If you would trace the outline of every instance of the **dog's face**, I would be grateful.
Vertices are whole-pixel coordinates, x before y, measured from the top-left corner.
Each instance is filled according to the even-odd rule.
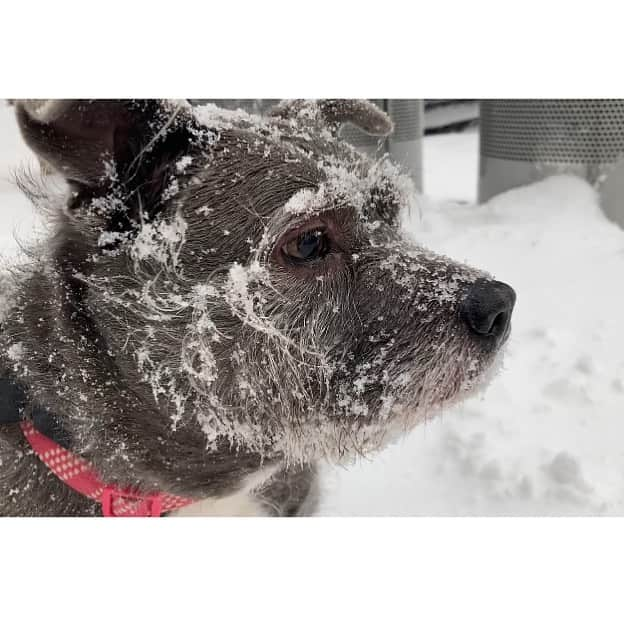
[[[173,102],[64,102],[37,112],[31,104],[17,109],[25,139],[70,185],[69,201],[57,219],[54,256],[73,294],[72,315],[84,318],[100,349],[114,364],[116,384],[151,408],[133,413],[124,412],[123,400],[104,418],[109,440],[150,436],[164,447],[183,429],[186,443],[208,455],[227,444],[230,451],[290,460],[339,459],[370,452],[476,386],[491,366],[508,333],[514,291],[480,272],[417,246],[400,233],[399,216],[414,200],[410,182],[388,160],[371,161],[335,137],[341,121],[356,122],[371,133],[386,134],[392,127],[382,112],[362,102],[285,103],[268,119],[225,113],[213,107],[193,109]],[[95,398],[112,379],[94,372],[83,390]],[[78,403],[70,417],[76,423],[94,419],[89,406]],[[97,427],[81,425],[83,437],[96,436]]]

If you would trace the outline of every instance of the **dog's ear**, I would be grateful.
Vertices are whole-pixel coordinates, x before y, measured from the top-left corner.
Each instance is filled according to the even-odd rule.
[[[272,109],[270,115],[285,118],[292,118],[321,120],[335,135],[343,123],[351,123],[370,135],[379,136],[386,136],[392,133],[394,128],[390,117],[369,100],[326,99],[324,100],[285,100]]]
[[[116,175],[127,174],[143,150],[147,151],[163,128],[180,112],[175,106],[166,107],[162,102],[155,100],[16,100],[15,105],[18,123],[25,141],[36,154],[71,183],[84,187],[92,188],[104,184],[106,175],[110,176],[112,165]]]

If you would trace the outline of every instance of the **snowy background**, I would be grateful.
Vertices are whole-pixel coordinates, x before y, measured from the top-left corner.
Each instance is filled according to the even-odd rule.
[[[624,231],[602,216],[594,190],[582,180],[562,175],[503,194],[481,206],[475,205],[478,159],[478,133],[475,129],[460,133],[429,136],[424,139],[424,193],[420,212],[406,216],[405,227],[417,241],[439,252],[483,268],[514,287],[518,296],[504,370],[481,395],[419,428],[402,441],[374,457],[348,468],[323,467],[322,515],[551,515],[624,514]],[[0,104],[0,254],[8,258],[20,252],[16,239],[31,238],[37,223],[29,204],[10,180],[10,170],[33,158],[19,137],[11,109]]]

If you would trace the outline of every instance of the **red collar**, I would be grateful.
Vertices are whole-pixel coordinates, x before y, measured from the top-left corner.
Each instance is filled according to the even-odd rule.
[[[115,516],[136,517],[159,516],[196,502],[192,499],[160,492],[145,494],[129,488],[124,489],[104,483],[90,464],[85,460],[73,454],[36,430],[31,421],[22,421],[21,427],[25,437],[35,453],[43,462],[60,480],[79,493],[101,503],[103,516]]]

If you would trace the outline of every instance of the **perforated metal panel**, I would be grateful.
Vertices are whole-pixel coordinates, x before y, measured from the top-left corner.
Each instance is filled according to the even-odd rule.
[[[541,100],[485,100],[481,104],[479,200],[484,201],[501,192],[542,179],[555,173],[571,173],[583,177],[600,191],[602,204],[606,214],[624,226],[624,205],[618,189],[624,189],[622,167],[615,164],[624,157],[624,100],[578,100],[547,99]]]
[[[531,162],[592,164],[593,163],[614,163],[624,151],[624,100],[488,100],[481,103],[481,152],[483,156]]]
[[[423,102],[420,100],[408,99],[391,99],[387,101],[387,110],[395,125],[394,132],[389,141],[401,142],[419,140],[422,138],[423,130]]]

